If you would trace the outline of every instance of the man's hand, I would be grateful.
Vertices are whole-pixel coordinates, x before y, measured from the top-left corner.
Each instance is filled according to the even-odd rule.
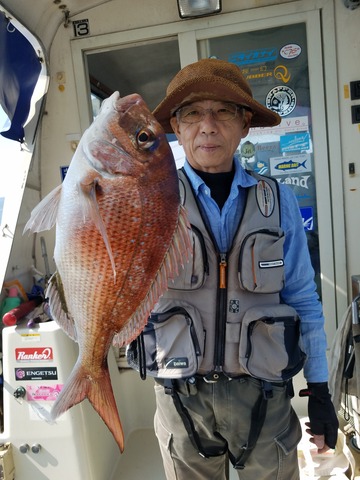
[[[308,433],[313,438],[310,438],[310,442],[316,445],[317,449],[318,449],[318,453],[324,453],[329,450],[330,450],[330,448],[325,442],[325,435],[319,435],[313,434],[312,429],[311,431],[311,426],[310,422],[306,422],[305,424],[308,428],[306,429],[306,433]]]
[[[306,432],[313,436],[310,441],[316,445],[318,449],[318,453],[324,453],[330,448],[334,449],[336,444],[339,424],[338,420],[331,398],[328,388],[328,384],[326,382],[322,383],[308,383],[308,388],[304,389],[299,392],[299,396],[308,396],[308,414],[310,422],[305,424],[309,427]]]

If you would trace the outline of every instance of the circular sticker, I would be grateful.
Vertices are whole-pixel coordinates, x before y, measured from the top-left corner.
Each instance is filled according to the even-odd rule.
[[[245,143],[241,145],[241,156],[248,159],[253,157],[255,154],[255,148],[254,144],[249,141],[246,141]]]
[[[272,189],[270,185],[264,180],[260,180],[257,185],[256,196],[258,206],[263,216],[270,217],[273,212],[275,203],[274,198],[274,194]]]
[[[298,44],[287,44],[280,49],[280,55],[285,59],[292,59],[298,57],[301,53],[302,49],[301,48]]]
[[[294,91],[290,87],[286,86],[277,86],[272,89],[267,95],[266,100],[266,107],[273,111],[277,113],[282,117],[289,115],[293,111],[296,106],[296,95]]]

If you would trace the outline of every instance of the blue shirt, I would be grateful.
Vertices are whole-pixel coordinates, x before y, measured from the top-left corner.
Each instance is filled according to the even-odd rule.
[[[279,293],[283,302],[295,308],[301,320],[301,331],[302,347],[308,358],[304,366],[304,376],[308,382],[328,382],[328,368],[326,354],[326,337],[324,329],[324,318],[321,305],[319,301],[314,280],[314,271],[312,267],[302,220],[296,197],[287,185],[279,184],[280,192],[281,226],[285,233],[284,253],[285,273],[285,288]],[[203,208],[217,243],[219,251],[225,253],[229,251],[245,206],[246,196],[246,189],[258,182],[242,168],[239,162],[235,159],[235,173],[229,196],[221,211],[213,199],[209,188],[186,161],[184,167],[195,193]]]

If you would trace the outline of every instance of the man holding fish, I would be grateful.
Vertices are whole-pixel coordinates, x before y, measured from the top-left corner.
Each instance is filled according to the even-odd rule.
[[[257,102],[237,65],[216,59],[204,59],[183,68],[169,84],[166,95],[153,113],[167,133],[175,133],[186,154],[185,166],[179,171],[181,197],[191,225],[192,257],[156,305],[143,332],[142,354],[130,347],[130,359],[146,358],[141,370],[155,377],[156,402],[155,427],[168,480],[228,480],[229,458],[242,480],[297,480],[299,475],[296,447],[301,437],[299,421],[291,405],[292,377],[303,368],[308,388],[301,391],[300,396],[308,396],[309,434],[321,453],[336,446],[338,422],[327,386],[328,374],[323,312],[316,291],[306,238],[296,198],[286,185],[280,185],[273,179],[245,171],[234,156],[241,139],[247,136],[250,127],[274,126],[280,123],[280,117]]]

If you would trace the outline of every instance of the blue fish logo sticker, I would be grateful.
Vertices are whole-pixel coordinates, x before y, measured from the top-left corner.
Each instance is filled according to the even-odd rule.
[[[310,154],[297,154],[299,155],[283,156],[270,158],[270,174],[276,176],[283,175],[308,173],[312,171],[312,163]]]
[[[275,166],[275,169],[283,171],[296,170],[297,170],[302,167],[302,168],[306,169],[306,164],[307,160],[306,158],[303,162],[299,162],[295,161],[292,160],[280,163]]]

